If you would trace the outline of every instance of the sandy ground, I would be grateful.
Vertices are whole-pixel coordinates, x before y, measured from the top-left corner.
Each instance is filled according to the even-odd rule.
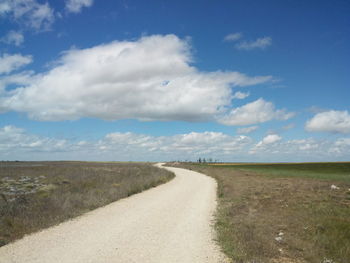
[[[0,263],[29,262],[59,263],[84,263],[143,262],[159,262],[163,263],[180,262],[201,262],[226,262],[225,258],[213,240],[215,237],[212,225],[213,217],[216,206],[216,180],[196,172],[177,168],[165,168],[177,174],[175,178],[170,182],[147,191],[116,202],[88,213],[73,220],[68,221],[56,226],[28,236],[16,242],[0,248]]]

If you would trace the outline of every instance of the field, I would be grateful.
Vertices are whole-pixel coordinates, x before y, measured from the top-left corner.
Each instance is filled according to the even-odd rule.
[[[244,164],[240,163],[232,164],[212,164],[212,165],[226,168],[230,168],[254,172],[270,176],[283,177],[297,177],[310,178],[324,180],[330,180],[337,181],[350,182],[350,162],[340,162],[338,163],[280,163],[266,164],[262,163],[250,164]]]
[[[81,162],[0,162],[0,246],[19,238],[25,235],[56,224],[117,200],[169,181],[174,175],[166,170],[157,168],[150,164],[142,163],[103,163]]]
[[[181,163],[175,165],[201,172],[215,178],[218,183],[218,195],[219,207],[216,224],[219,242],[225,253],[236,262],[282,262],[349,263],[350,253],[350,163],[312,163],[290,164],[191,164]]]

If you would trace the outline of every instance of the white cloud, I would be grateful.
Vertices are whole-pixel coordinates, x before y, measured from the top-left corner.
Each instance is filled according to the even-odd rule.
[[[225,35],[224,41],[230,42],[234,42],[242,38],[242,34],[240,33],[230,33],[232,34],[228,34],[226,37]]]
[[[325,140],[317,140],[313,138],[283,141],[279,135],[275,134],[268,135],[257,144],[248,136],[232,136],[219,132],[193,132],[185,134],[179,134],[168,136],[153,136],[128,132],[123,133],[119,132],[110,133],[97,140],[79,140],[51,138],[30,134],[20,128],[11,125],[0,128],[0,155],[3,160],[14,160],[18,159],[27,160],[90,160],[151,161],[174,160],[195,160],[199,157],[218,159],[222,161],[315,161],[347,160],[350,158],[350,138],[340,138],[335,141]]]
[[[81,9],[84,7],[88,7],[92,6],[93,2],[93,0],[67,0],[66,3],[66,10],[67,8],[68,12],[77,13],[81,12]]]
[[[338,139],[335,143],[336,146],[350,146],[350,138],[342,138]]]
[[[238,128],[237,131],[238,134],[247,134],[252,132],[258,129],[260,127],[258,126],[252,126],[248,127]]]
[[[158,137],[134,134],[132,133],[114,133],[106,135],[104,140],[100,141],[100,146],[105,150],[114,151],[116,146],[129,152],[142,152],[147,151],[159,156],[167,156],[170,158],[180,158],[178,156],[190,158],[196,157],[200,155],[207,156],[215,155],[217,156],[230,153],[231,154],[241,149],[251,141],[250,137],[242,136],[231,136],[218,132],[204,132],[202,133],[192,132],[187,134],[182,134],[170,136],[162,136]]]
[[[201,133],[193,132],[186,134],[179,134],[171,136],[152,136],[132,133],[130,132],[122,133],[118,132],[108,134],[98,141],[87,141],[81,140],[77,142],[64,139],[59,139],[42,137],[26,133],[24,130],[13,126],[6,126],[0,129],[0,154],[3,158],[18,159],[42,158],[49,159],[59,158],[62,159],[77,159],[84,160],[88,159],[117,160],[151,160],[194,159],[201,157],[223,158],[225,156],[237,156],[243,152],[245,147],[249,145],[252,140],[246,136],[231,136],[218,132],[205,132]],[[57,152],[61,153],[58,158]]]
[[[189,150],[193,154],[210,156],[211,155],[233,154],[235,151],[239,151],[246,145],[251,142],[250,138],[246,136],[235,136],[235,137],[224,134],[220,132],[206,132],[202,133],[190,132],[192,133],[174,136],[172,139],[172,143],[170,144],[169,149],[175,149],[179,151],[183,151],[183,154],[186,154]]]
[[[4,55],[0,56],[0,74],[7,73],[9,73],[15,70],[31,63],[32,62],[32,58],[30,55],[26,56],[25,56],[18,54],[11,54],[13,55],[7,54],[2,54]]]
[[[37,152],[48,152],[63,151],[67,145],[67,141],[63,140],[56,139],[44,138],[26,133],[23,129],[8,125],[0,128],[0,155],[4,156],[8,156],[11,154],[20,154],[24,152],[26,153],[34,151]]]
[[[261,140],[256,146],[259,147],[269,144],[271,144],[279,141],[283,138],[276,134],[271,134],[269,135],[268,135]]]
[[[3,0],[0,4],[0,14],[4,17],[8,16],[15,21],[25,26],[25,27],[33,29],[37,31],[42,31],[49,30],[51,26],[54,21],[54,13],[53,11],[47,2],[42,4],[35,0]]]
[[[11,9],[10,5],[10,1],[2,0],[0,3],[0,15],[3,15],[7,13],[8,11],[9,13]]]
[[[243,41],[239,43],[236,44],[235,47],[240,50],[247,50],[260,49],[264,49],[269,46],[272,45],[272,38],[270,37],[262,37],[264,38],[259,38],[254,41]]]
[[[307,121],[305,127],[306,130],[312,132],[322,132],[345,133],[350,133],[350,115],[348,111],[336,111],[333,110],[329,111],[316,114],[313,118]]]
[[[10,94],[0,97],[0,103],[4,109],[21,112],[26,112],[31,119],[56,121],[61,120],[72,120],[84,117],[100,118],[107,120],[113,120],[131,118],[141,120],[172,120],[193,121],[212,120],[219,115],[223,115],[231,107],[232,93],[232,87],[254,85],[272,80],[271,76],[250,77],[238,72],[201,72],[191,65],[192,57],[190,52],[191,48],[188,42],[180,39],[176,35],[156,36],[143,37],[136,41],[114,42],[86,49],[66,51],[54,68],[47,72],[32,77],[32,81],[29,85],[12,90]]]
[[[247,92],[246,93],[238,91],[237,93],[236,91],[232,98],[235,99],[243,99],[247,98],[250,94],[251,93]]]
[[[2,75],[0,79],[0,95],[4,92],[6,87],[10,85],[13,87],[14,86],[27,85],[31,82],[33,74],[33,72],[29,71],[25,71],[17,74],[7,75]],[[1,105],[0,107],[0,113],[1,111]]]
[[[287,112],[283,109],[276,110],[274,105],[270,102],[265,101],[265,100],[261,98],[255,101],[234,109],[228,114],[220,118],[218,121],[226,125],[249,125],[253,124],[266,122],[274,119],[281,120],[286,120],[294,116],[295,113]]]
[[[340,138],[336,140],[332,146],[331,148],[330,146],[329,152],[334,154],[337,155],[342,155],[345,153],[350,153],[350,138]]]
[[[24,41],[24,37],[22,33],[21,32],[13,31],[9,31],[4,37],[0,39],[0,41],[5,43],[8,44],[13,44],[17,46],[20,46]]]
[[[249,152],[254,160],[265,161],[270,161],[274,162],[278,161],[295,162],[320,161],[347,161],[350,157],[350,146],[344,145],[340,146],[335,142],[331,140],[308,138],[306,139],[297,139],[285,141],[279,140],[273,143],[265,144],[261,140],[257,145],[253,146]],[[271,138],[272,142],[273,138]]]

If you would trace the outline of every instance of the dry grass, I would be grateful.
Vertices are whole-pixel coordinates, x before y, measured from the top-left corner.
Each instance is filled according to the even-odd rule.
[[[0,246],[19,238],[26,234],[51,226],[117,200],[169,181],[174,175],[164,169],[156,168],[150,164],[126,163],[100,163],[78,162],[0,162]]]
[[[286,177],[273,175],[262,174],[237,168],[216,166],[179,164],[183,167],[193,169],[216,178],[218,182],[219,209],[217,219],[218,239],[225,253],[236,262],[316,262],[327,262],[348,263],[350,256],[350,196],[348,180],[338,181],[331,181],[290,176]],[[331,190],[331,184],[336,184],[340,189]]]

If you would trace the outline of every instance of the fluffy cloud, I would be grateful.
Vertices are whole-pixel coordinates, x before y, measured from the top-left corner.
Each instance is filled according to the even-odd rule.
[[[66,3],[66,10],[67,8],[68,12],[77,13],[81,12],[81,9],[84,7],[88,7],[92,6],[93,2],[93,0],[67,0]]]
[[[231,136],[218,132],[210,132],[181,134],[170,136],[150,136],[128,132],[124,133],[117,132],[108,134],[98,141],[73,141],[51,138],[42,137],[26,133],[24,130],[13,126],[6,126],[0,129],[0,154],[9,157],[13,156],[12,159],[27,158],[33,158],[32,154],[41,154],[42,158],[54,159],[57,155],[54,153],[61,152],[61,159],[66,159],[70,156],[75,156],[80,159],[100,159],[105,160],[111,158],[115,160],[168,160],[181,158],[182,159],[195,159],[200,156],[207,157],[223,158],[226,156],[237,156],[243,152],[244,147],[251,143],[252,140],[246,136]]]
[[[157,35],[142,38],[136,41],[114,42],[86,49],[66,51],[54,68],[47,72],[32,77],[32,81],[29,85],[20,87],[5,96],[0,97],[0,105],[2,109],[28,113],[29,117],[38,120],[71,120],[87,117],[99,118],[107,120],[113,120],[131,118],[142,120],[173,120],[194,121],[211,120],[223,115],[231,107],[232,93],[232,87],[254,85],[271,80],[271,76],[264,76],[250,77],[238,72],[201,72],[191,65],[192,59],[189,42],[172,35],[161,36]],[[254,118],[248,121],[240,121],[249,124],[256,122],[261,122],[274,118],[278,115],[286,115],[282,111],[274,112],[272,104],[259,99],[257,103],[266,105],[264,109],[271,109],[266,113],[274,116]],[[244,119],[233,112],[227,122],[231,125],[238,122],[237,118]],[[243,112],[246,107],[238,110]]]
[[[345,153],[350,153],[350,138],[341,138],[337,139],[332,147],[330,147],[330,152],[336,155],[341,155]]]
[[[243,41],[239,43],[236,44],[235,47],[240,50],[247,50],[260,49],[264,49],[269,46],[272,45],[272,38],[270,37],[262,37],[264,38],[259,38],[254,41]]]
[[[257,145],[253,146],[249,152],[249,154],[253,156],[254,160],[263,162],[270,161],[274,162],[279,161],[293,162],[318,161],[347,161],[350,157],[350,146],[343,143],[346,139],[340,139],[336,141],[321,139],[308,138],[304,139],[289,140],[287,141],[279,140],[273,143]],[[271,137],[271,141],[275,140]]]
[[[229,33],[226,37],[225,35],[224,41],[230,42],[234,42],[242,38],[242,34],[240,33],[234,33],[230,34]]]
[[[212,158],[222,161],[313,161],[349,160],[350,156],[350,138],[339,138],[335,141],[325,140],[317,140],[312,138],[295,140],[283,141],[279,135],[273,134],[266,136],[257,144],[249,136],[233,136],[218,132],[194,132],[169,136],[152,136],[127,132],[123,133],[119,132],[110,133],[97,140],[79,140],[50,138],[31,134],[20,128],[11,125],[0,128],[0,156],[4,159],[13,160],[17,159],[28,160],[55,160],[59,159],[70,160],[93,160],[148,161],[181,160],[195,160],[199,157]]]
[[[313,118],[307,121],[305,127],[306,130],[312,132],[321,132],[346,133],[350,133],[350,115],[348,111],[336,111],[333,110],[329,111],[316,114]]]
[[[238,134],[247,134],[252,132],[258,129],[260,127],[258,126],[252,126],[248,127],[238,128],[237,131]]]
[[[20,46],[24,41],[24,37],[22,33],[21,32],[13,31],[9,31],[5,36],[0,39],[1,42],[8,44],[13,44],[17,46]]]
[[[261,140],[256,146],[259,147],[270,144],[280,141],[283,138],[276,134],[271,134],[269,135],[268,135]]]
[[[100,146],[104,150],[114,151],[117,144],[123,151],[139,152],[138,153],[146,151],[150,152],[156,156],[166,156],[170,158],[193,158],[201,155],[206,156],[221,156],[227,154],[231,154],[242,149],[246,145],[252,141],[248,136],[231,136],[218,132],[204,132],[202,133],[192,132],[187,134],[182,134],[171,136],[162,136],[158,137],[134,134],[132,133],[112,133],[105,136],[104,140],[99,142]]]
[[[276,110],[273,103],[265,101],[265,100],[261,98],[255,101],[234,109],[227,115],[221,118],[219,121],[224,124],[229,125],[249,125],[253,124],[266,122],[274,119],[281,120],[286,120],[294,116],[294,113],[289,113],[282,109]]]
[[[243,93],[245,92],[239,92],[239,91],[235,93],[232,98],[235,99],[243,99],[247,98],[250,94],[249,92]]]
[[[6,54],[2,54],[4,55],[0,56],[0,74],[9,73],[32,62],[32,57],[28,55],[29,56],[25,56],[18,54],[12,54],[14,55]]]
[[[0,155],[5,156],[11,156],[11,154],[20,154],[24,152],[26,153],[34,151],[37,152],[50,152],[63,151],[67,145],[67,140],[62,140],[56,139],[44,138],[34,135],[27,134],[24,130],[16,127],[8,125],[0,128]]]
[[[31,83],[31,79],[33,75],[33,72],[29,71],[24,71],[26,72],[21,72],[17,74],[7,75],[2,75],[0,79],[0,96],[3,94],[7,86],[12,85],[29,85],[27,84]],[[1,103],[0,106],[0,112],[5,111],[7,110],[5,109],[1,110]]]
[[[0,15],[4,17],[8,16],[15,21],[19,23],[24,25],[25,27],[35,29],[33,30],[41,31],[50,29],[51,25],[54,21],[54,13],[48,3],[42,4],[35,0],[2,0],[0,4]]]
[[[338,139],[335,143],[336,146],[350,146],[350,138],[342,138]]]

